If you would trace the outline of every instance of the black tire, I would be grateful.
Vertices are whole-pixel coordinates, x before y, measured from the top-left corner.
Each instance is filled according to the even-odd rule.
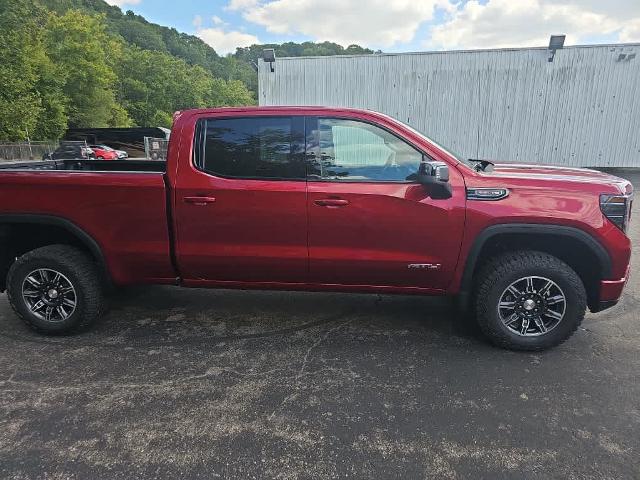
[[[475,295],[475,308],[478,325],[485,336],[494,344],[500,347],[513,350],[536,351],[544,350],[558,345],[566,340],[577,330],[585,315],[587,300],[585,288],[581,280],[574,270],[561,260],[546,253],[535,251],[518,251],[504,254],[496,257],[483,266],[478,274]],[[561,289],[565,299],[564,315],[557,325],[544,333],[540,333],[536,336],[523,336],[515,332],[504,323],[499,314],[498,306],[503,294],[512,283],[529,276],[543,277],[553,281]]]
[[[31,328],[39,333],[47,335],[56,335],[72,333],[87,327],[98,319],[103,312],[104,302],[103,287],[100,274],[96,265],[88,255],[76,248],[66,245],[51,245],[36,249],[25,254],[18,258],[10,268],[7,278],[7,293],[10,304],[18,316]],[[73,286],[75,308],[66,319],[60,319],[49,321],[39,317],[32,312],[23,295],[23,285],[30,274],[39,269],[50,269],[60,273]]]

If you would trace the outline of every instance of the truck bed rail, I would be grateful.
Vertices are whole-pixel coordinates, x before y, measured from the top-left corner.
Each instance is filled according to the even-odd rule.
[[[118,172],[157,172],[164,173],[166,170],[166,162],[157,160],[139,159],[113,160],[109,161],[105,160],[89,159],[70,159],[66,160],[21,161],[17,162],[0,162],[0,170],[48,170],[57,171],[61,170],[68,171]]]

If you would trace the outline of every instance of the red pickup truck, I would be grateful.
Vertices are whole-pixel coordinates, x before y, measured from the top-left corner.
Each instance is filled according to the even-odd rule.
[[[630,216],[632,185],[627,181],[595,170],[463,160],[400,121],[378,113],[353,109],[308,107],[255,107],[182,111],[176,113],[166,162],[140,161],[53,160],[0,170],[0,286],[18,315],[36,331],[52,335],[70,331],[98,319],[109,285],[152,284],[251,289],[316,290],[458,296],[461,305],[473,313],[486,337],[501,347],[537,351],[559,344],[576,330],[588,308],[595,312],[616,304],[628,279],[631,243],[625,232]]]

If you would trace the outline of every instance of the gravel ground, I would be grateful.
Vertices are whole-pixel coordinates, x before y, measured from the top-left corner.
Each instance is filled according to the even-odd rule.
[[[191,290],[168,287],[132,288],[115,299],[107,317],[89,333],[67,338],[46,338],[33,335],[13,316],[4,294],[0,298],[0,478],[85,478],[301,478],[519,478],[607,479],[640,478],[640,276],[636,270],[620,305],[599,314],[588,314],[582,328],[564,345],[541,354],[517,353],[492,348],[460,321],[446,299],[330,294]],[[634,240],[640,237],[640,222],[631,223]],[[640,184],[640,173],[618,172]]]

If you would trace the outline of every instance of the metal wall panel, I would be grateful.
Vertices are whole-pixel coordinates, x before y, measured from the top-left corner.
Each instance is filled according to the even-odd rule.
[[[541,48],[321,57],[277,58],[272,74],[267,63],[259,62],[259,105],[318,105],[363,108],[379,111],[401,119],[466,158],[481,158],[574,166],[619,167],[640,167],[640,44],[568,47],[558,51],[553,62],[548,62],[549,51]]]

